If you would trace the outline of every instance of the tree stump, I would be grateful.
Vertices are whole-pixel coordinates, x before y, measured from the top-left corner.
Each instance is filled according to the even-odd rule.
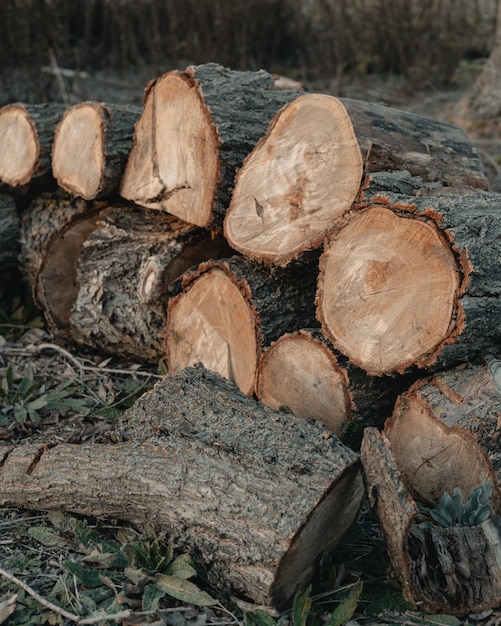
[[[88,200],[107,197],[117,192],[131,147],[134,125],[140,114],[139,107],[111,106],[93,102],[85,102],[75,105],[66,111],[56,130],[52,154],[52,167],[54,176],[59,186],[70,193]]]
[[[0,504],[35,509],[61,509],[75,513],[126,520],[139,527],[156,526],[168,531],[178,544],[187,546],[207,569],[209,580],[225,594],[232,593],[259,603],[285,609],[297,591],[309,583],[321,555],[334,549],[356,518],[363,495],[363,483],[358,456],[333,436],[326,434],[323,426],[279,413],[240,393],[232,383],[200,367],[187,369],[176,376],[167,376],[126,412],[110,444],[57,445],[49,449],[32,445],[22,446],[4,454],[0,467]]]
[[[133,145],[122,182],[120,192],[123,197],[140,205],[165,211],[195,225],[221,231],[223,219],[229,204],[236,170],[264,133],[270,121],[277,111],[302,92],[275,90],[273,77],[266,72],[239,72],[230,70],[214,63],[188,67],[184,72],[172,71],[149,83],[145,93],[143,113],[136,125]]]
[[[317,298],[317,314],[325,334],[337,349],[346,355],[352,363],[375,375],[404,371],[412,366],[442,369],[491,352],[501,344],[501,301],[500,297],[501,271],[498,260],[501,254],[501,221],[498,194],[479,193],[466,195],[446,195],[437,197],[393,200],[380,196],[354,208],[329,236],[321,259]]]
[[[12,187],[19,187],[30,183],[33,179],[37,181],[52,179],[51,162],[51,153],[55,129],[60,121],[65,109],[62,105],[53,104],[33,105],[11,104],[0,108],[0,180]]]
[[[419,510],[409,492],[387,437],[371,426],[365,430],[361,450],[361,457],[364,469],[366,486],[370,501],[376,512],[385,537],[391,564],[402,585],[403,593],[406,599],[421,611],[459,615],[482,612],[498,606],[501,602],[501,522],[499,504],[495,504],[493,516],[477,526],[459,526],[447,527],[437,526],[423,527],[419,522]],[[457,453],[455,459],[449,458],[456,469],[464,463]],[[445,472],[454,469],[441,466]]]
[[[246,258],[235,256],[230,259],[207,262],[183,279],[183,291],[169,301],[165,334],[165,349],[169,371],[173,373],[200,361],[207,367],[234,381],[243,393],[252,394],[254,390],[256,368],[262,349],[285,333],[316,324],[314,299],[318,262],[317,256],[286,268],[269,267]]]

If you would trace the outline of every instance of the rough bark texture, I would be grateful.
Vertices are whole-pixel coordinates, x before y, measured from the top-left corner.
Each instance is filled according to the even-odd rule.
[[[109,197],[117,192],[131,147],[134,125],[140,115],[139,107],[112,106],[94,102],[85,102],[74,106],[67,110],[57,128],[55,135],[52,156],[52,167],[54,176],[59,186],[74,195],[80,196],[88,200]]]
[[[52,104],[30,105],[18,104],[11,104],[0,108],[0,180],[13,187],[23,186],[33,181],[41,182],[52,178],[51,163],[51,153],[55,129],[60,121],[65,109],[62,105]]]
[[[497,606],[501,603],[501,521],[498,508],[492,517],[478,526],[445,528],[437,526],[423,528],[416,523],[418,509],[403,480],[389,440],[375,428],[366,428],[362,443],[361,456],[369,498],[376,511],[386,540],[389,556],[394,570],[402,585],[403,593],[407,600],[420,609],[428,612],[462,615],[481,612]]]
[[[133,146],[121,186],[122,196],[144,206],[163,210],[194,224],[216,230],[222,230],[222,222],[229,204],[236,170],[264,133],[271,119],[282,106],[299,95],[300,91],[281,91],[273,89],[275,80],[266,72],[237,72],[213,63],[187,68],[185,72],[173,71],[150,83],[146,89],[143,114],[136,125]]]
[[[15,203],[12,197],[1,193],[0,198],[0,266],[1,270],[0,275],[0,295],[18,266],[18,256],[20,248],[20,236],[21,230],[20,221]]]
[[[319,256],[313,256],[283,269],[263,265],[246,258],[236,256],[226,260],[210,262],[201,265],[198,270],[185,277],[183,291],[169,302],[165,338],[165,346],[169,371],[174,373],[187,366],[200,361],[207,367],[234,381],[244,393],[253,394],[257,362],[263,348],[284,334],[316,324],[314,300]]]
[[[317,313],[326,335],[353,363],[374,374],[403,371],[411,366],[445,368],[494,351],[501,343],[500,257],[501,223],[498,194],[477,193],[464,195],[444,195],[431,198],[376,197],[356,208],[330,237],[321,260]]]
[[[351,121],[343,104],[332,96],[317,94],[304,94],[285,106],[271,122],[266,133],[246,159],[238,174],[230,205],[224,224],[225,235],[232,246],[247,256],[284,266],[304,251],[319,247],[328,231],[339,217],[351,206],[359,191],[363,170],[362,157]]]
[[[225,592],[232,591],[257,603],[286,608],[296,591],[308,584],[322,553],[332,551],[355,519],[364,493],[358,456],[318,425],[279,413],[241,394],[233,384],[201,367],[189,368],[175,377],[167,376],[145,395],[123,417],[111,444],[58,445],[48,450],[34,446],[22,446],[5,455],[0,468],[0,504],[39,509],[63,509],[84,514],[128,520],[138,526],[159,525],[192,550],[207,568],[210,581]]]

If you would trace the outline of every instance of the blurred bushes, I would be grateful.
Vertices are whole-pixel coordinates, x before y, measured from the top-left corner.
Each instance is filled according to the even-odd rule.
[[[176,67],[215,61],[236,69],[267,69],[307,81],[323,77],[361,76],[370,73],[397,73],[416,84],[426,81],[438,87],[448,84],[461,59],[488,56],[494,33],[495,0],[2,0],[0,4],[0,85],[4,99],[31,101],[58,99],[54,75],[40,68],[50,65],[92,73],[111,72],[118,76],[156,76]]]

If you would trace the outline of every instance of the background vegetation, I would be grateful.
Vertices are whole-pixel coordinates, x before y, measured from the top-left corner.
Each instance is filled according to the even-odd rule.
[[[49,70],[56,67],[93,74],[106,72],[123,79],[156,77],[173,68],[215,61],[235,69],[265,69],[308,81],[330,76],[340,83],[343,79],[363,76],[369,73],[400,74],[412,84],[430,83],[439,88],[453,81],[460,61],[488,56],[494,33],[496,0],[76,0],[3,0],[0,4],[0,104],[13,101],[36,102],[61,99],[61,77]]]

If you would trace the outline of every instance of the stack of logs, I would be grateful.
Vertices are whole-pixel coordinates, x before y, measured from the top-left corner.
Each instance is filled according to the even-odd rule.
[[[480,612],[501,604],[501,463],[496,456],[501,400],[496,352],[501,344],[501,196],[489,192],[482,165],[464,132],[456,127],[378,104],[277,88],[267,72],[238,72],[210,64],[170,72],[147,85],[142,110],[87,102],[72,107],[7,105],[0,110],[0,176],[5,192],[0,198],[0,258],[7,269],[18,264],[55,335],[80,346],[152,363],[165,358],[170,375],[128,413],[115,434],[124,452],[104,452],[90,448],[47,451],[53,473],[44,477],[40,462],[36,488],[24,469],[33,461],[34,450],[9,451],[0,470],[1,502],[41,507],[60,506],[86,513],[115,515],[138,523],[148,515],[196,543],[215,579],[258,602],[283,607],[309,578],[323,550],[332,550],[356,517],[362,498],[360,459],[337,439],[351,424],[363,427],[361,458],[368,495],[378,514],[393,566],[408,600],[423,610],[456,613]],[[491,482],[493,515],[479,527],[420,528],[416,501],[435,507],[443,494],[459,486],[465,496],[484,482]],[[89,488],[70,498],[64,482],[80,463],[87,463],[106,494],[112,491],[118,466],[129,486],[127,507]],[[180,461],[166,471],[155,439]],[[210,505],[189,500],[193,487],[210,492]],[[175,503],[147,508],[143,492]],[[180,483],[182,472],[192,488],[161,490],[160,485]],[[50,485],[54,506],[40,490]],[[210,523],[222,511],[219,533]],[[56,498],[55,473],[64,475]],[[179,508],[192,510],[179,520]]]

